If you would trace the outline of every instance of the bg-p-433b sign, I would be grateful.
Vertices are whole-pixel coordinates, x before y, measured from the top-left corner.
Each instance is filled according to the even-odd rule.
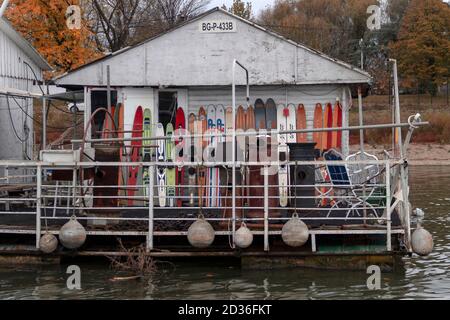
[[[206,21],[200,23],[200,31],[204,33],[225,33],[236,32],[236,25],[235,21]]]

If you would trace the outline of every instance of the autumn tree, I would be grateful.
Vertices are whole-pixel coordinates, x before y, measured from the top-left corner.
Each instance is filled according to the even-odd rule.
[[[93,43],[92,38],[92,34],[86,24],[81,23],[81,29],[69,29],[67,25],[66,11],[69,5],[79,5],[78,0],[12,0],[6,12],[6,16],[17,30],[27,39],[50,64],[55,70],[56,75],[65,72],[82,65],[100,56]]]
[[[86,18],[95,34],[95,39],[98,47],[102,50],[113,52],[117,51],[127,46],[133,45],[145,39],[156,35],[175,26],[180,23],[202,12],[210,0],[92,0],[85,3]]]
[[[427,91],[433,95],[437,93],[437,87],[445,82],[450,73],[450,9],[449,5],[439,0],[412,0],[403,18],[398,36],[398,41],[391,43],[392,55],[398,60],[399,70],[403,77],[402,85],[405,87],[417,87]]]
[[[359,41],[364,35],[367,30],[366,22],[368,16],[366,12],[369,5],[378,4],[378,0],[305,0],[299,1],[281,0],[277,0],[273,6],[262,11],[258,19],[259,23],[293,40],[304,44],[337,58],[354,63],[358,58],[355,54],[359,47]]]
[[[252,3],[250,2],[246,2],[239,0],[233,0],[233,3],[230,8],[227,8],[224,4],[223,9],[227,10],[231,13],[236,15],[242,18],[249,20],[251,19],[253,15],[252,10]]]

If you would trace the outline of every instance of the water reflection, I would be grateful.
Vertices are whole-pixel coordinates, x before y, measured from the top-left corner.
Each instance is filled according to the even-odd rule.
[[[411,184],[412,204],[425,210],[426,214],[424,225],[433,235],[435,243],[435,251],[428,257],[404,258],[405,270],[382,275],[382,291],[368,291],[366,285],[367,275],[363,272],[328,271],[307,269],[276,271],[246,271],[235,268],[221,266],[201,266],[189,264],[178,265],[175,271],[171,269],[161,273],[149,280],[118,282],[109,281],[115,274],[105,265],[82,265],[82,291],[71,291],[66,288],[66,266],[36,267],[0,267],[0,299],[112,299],[230,299],[234,300],[241,299],[433,299],[450,297],[450,277],[446,276],[450,269],[450,187],[450,167],[419,167],[411,169]]]

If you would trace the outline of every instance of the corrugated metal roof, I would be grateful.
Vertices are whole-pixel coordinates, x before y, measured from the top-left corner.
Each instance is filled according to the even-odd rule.
[[[233,14],[219,7],[216,7],[199,15],[167,31],[143,41],[133,46],[126,47],[116,52],[107,54],[101,58],[79,67],[59,76],[54,78],[53,80],[59,80],[70,74],[78,71],[94,64],[99,63],[145,44],[176,30],[201,19],[206,16],[218,11],[226,14],[271,35],[289,43],[312,53],[353,71],[357,72],[371,80],[370,74],[352,65],[337,59],[331,57],[317,50],[291,40],[275,32],[269,30],[255,23]]]
[[[47,71],[51,71],[52,67],[48,63],[30,43],[18,33],[6,19],[0,17],[0,30],[8,36],[20,49],[24,51],[31,60],[39,66],[42,70]]]

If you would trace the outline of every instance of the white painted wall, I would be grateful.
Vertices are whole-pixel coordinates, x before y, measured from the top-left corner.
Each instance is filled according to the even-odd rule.
[[[30,64],[39,79],[42,79],[42,72],[38,66],[4,33],[0,29],[0,88],[9,88],[23,90],[32,92],[36,92],[37,88],[33,85],[34,77],[31,71],[23,62],[25,61]],[[13,132],[11,121],[9,115],[5,96],[0,96],[0,159],[12,159],[21,160],[26,159],[25,153],[31,158],[33,155],[33,121],[22,112],[12,98],[9,98],[11,113],[14,125],[20,137],[24,138],[26,136],[24,132],[24,124],[25,120],[30,132],[26,143],[21,143],[16,137]],[[26,112],[33,117],[33,103],[32,99],[22,99],[16,98],[17,101]]]
[[[111,85],[116,86],[182,86],[215,86],[232,85],[232,61],[236,58],[250,70],[250,80],[253,85],[283,84],[366,83],[370,80],[368,75],[348,65],[327,57],[315,51],[286,40],[219,10],[205,15],[185,25],[135,47],[118,52],[112,56],[86,66],[56,80],[58,85],[78,85],[97,86],[106,85],[106,66],[111,65]],[[202,33],[199,26],[203,21],[223,20],[232,21],[237,25],[236,33]],[[237,79],[241,85],[245,83],[244,74],[239,70]]]

